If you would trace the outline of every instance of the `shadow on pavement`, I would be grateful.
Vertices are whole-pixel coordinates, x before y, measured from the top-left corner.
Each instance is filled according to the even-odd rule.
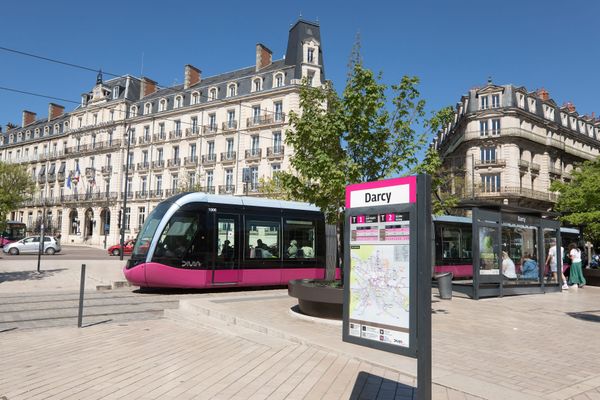
[[[589,310],[591,311],[576,312],[572,312],[566,313],[571,317],[586,321],[593,322],[600,322],[600,310]]]
[[[364,400],[362,399],[403,400],[413,399],[415,392],[415,388],[411,386],[407,385],[388,379],[362,371],[357,376],[351,395],[349,399]]]
[[[39,272],[35,271],[18,271],[4,272],[0,272],[0,283],[11,281],[39,280],[52,276],[59,272],[66,270],[66,268],[57,269],[45,270]]]

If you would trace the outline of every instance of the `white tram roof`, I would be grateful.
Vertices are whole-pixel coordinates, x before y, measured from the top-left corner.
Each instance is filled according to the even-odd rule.
[[[287,209],[307,211],[320,211],[320,209],[314,205],[307,203],[292,201],[288,201],[253,197],[209,194],[202,192],[193,192],[182,195],[173,202],[181,206],[193,202],[246,206],[267,207],[272,208]]]

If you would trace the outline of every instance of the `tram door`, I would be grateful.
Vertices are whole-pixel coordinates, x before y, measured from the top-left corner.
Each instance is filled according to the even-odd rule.
[[[215,244],[213,268],[213,283],[217,284],[236,283],[241,280],[240,265],[240,258],[239,260],[241,242],[240,239],[240,216],[236,214],[215,213]]]

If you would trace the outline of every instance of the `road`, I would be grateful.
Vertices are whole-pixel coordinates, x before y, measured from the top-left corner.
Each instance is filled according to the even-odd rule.
[[[42,259],[55,260],[101,260],[103,259],[118,260],[120,257],[110,256],[106,250],[83,246],[75,246],[63,245],[61,252],[51,255],[42,255]],[[7,260],[37,260],[38,256],[37,254],[21,254],[17,256],[12,256],[2,252],[0,255],[0,260],[4,259]],[[128,257],[127,255],[124,260]]]

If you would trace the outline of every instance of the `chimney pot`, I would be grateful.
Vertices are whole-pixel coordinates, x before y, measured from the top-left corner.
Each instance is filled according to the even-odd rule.
[[[537,90],[538,99],[539,98],[544,101],[546,101],[549,99],[549,95],[548,91],[544,88],[541,88]]]
[[[187,89],[201,82],[201,70],[189,64],[187,64],[186,66],[185,64],[184,81],[184,89]]]
[[[48,121],[50,121],[63,115],[64,113],[64,106],[53,103],[49,103],[48,112]]]
[[[256,72],[272,64],[272,51],[259,42],[256,46]]]
[[[22,125],[20,126],[24,127],[33,123],[36,119],[36,113],[31,111],[23,110],[22,115]]]
[[[143,98],[151,94],[156,92],[157,88],[156,89],[157,84],[156,82],[146,77],[142,77],[141,80],[141,98]]]

